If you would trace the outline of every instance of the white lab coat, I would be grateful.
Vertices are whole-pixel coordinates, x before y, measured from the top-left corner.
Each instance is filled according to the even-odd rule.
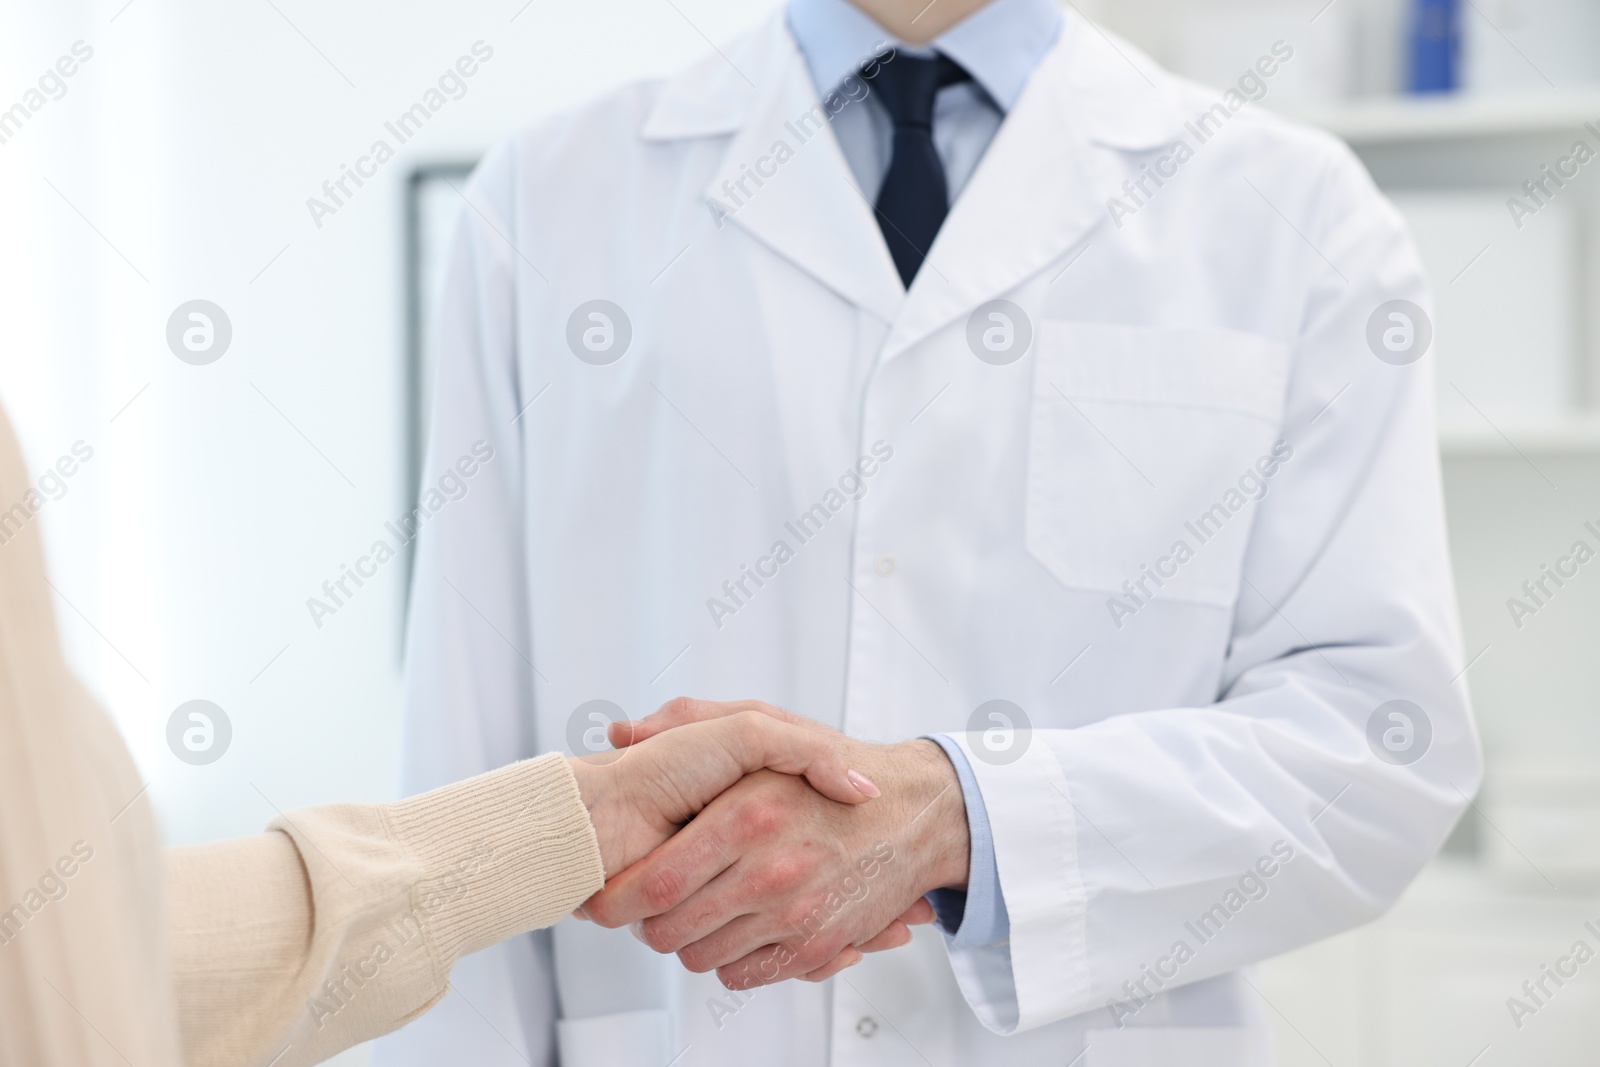
[[[934,929],[820,987],[788,982],[741,1001],[620,932],[572,922],[462,961],[453,998],[386,1044],[378,1062],[601,1065],[1247,1065],[1273,1062],[1267,1019],[1248,966],[1375,917],[1437,849],[1480,781],[1480,756],[1465,692],[1434,439],[1430,356],[1404,367],[1378,360],[1367,341],[1368,317],[1387,300],[1430,301],[1402,221],[1334,138],[1246,108],[1202,145],[1183,126],[1222,96],[1179,81],[1071,13],[953,210],[908,294],[830,134],[799,143],[790,124],[816,103],[805,66],[780,18],[667,81],[629,88],[519,135],[486,159],[473,180],[446,287],[427,479],[485,440],[496,454],[424,529],[409,622],[407,784],[417,790],[567,744],[569,715],[601,698],[639,716],[674,695],[765,699],[871,740],[964,730],[978,705],[1001,698],[1023,708],[1034,730],[1013,763],[975,759],[1012,930],[1009,945],[951,953]],[[1422,707],[1433,732],[1426,756],[1408,766],[1379,761],[1368,741],[1368,717],[1391,698]],[[1033,337],[1023,358],[1002,366],[977,358],[967,339],[972,312],[1000,297],[1024,309]],[[573,309],[600,298],[624,309],[632,336],[623,358],[602,366],[576,357],[567,339]],[[1195,151],[1119,228],[1106,203],[1182,137]],[[830,492],[876,443],[890,450],[853,501]],[[764,182],[734,203],[725,187],[763,159]],[[792,523],[809,510],[822,532],[798,538]]]

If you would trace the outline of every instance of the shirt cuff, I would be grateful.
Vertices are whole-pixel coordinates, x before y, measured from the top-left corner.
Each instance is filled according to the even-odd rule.
[[[1009,939],[1009,919],[1000,883],[992,832],[983,798],[965,752],[953,739],[945,735],[927,735],[928,739],[940,745],[956,771],[963,794],[968,822],[970,845],[969,877],[967,891],[938,888],[927,895],[941,927],[949,939],[949,949],[957,951],[995,944]]]

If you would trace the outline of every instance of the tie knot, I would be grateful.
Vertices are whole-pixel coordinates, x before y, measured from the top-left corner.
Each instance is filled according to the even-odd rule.
[[[941,53],[930,57],[921,57],[898,53],[892,60],[876,63],[871,74],[861,71],[862,76],[877,93],[895,126],[912,126],[931,129],[934,100],[940,88],[970,80],[970,75],[957,63]]]

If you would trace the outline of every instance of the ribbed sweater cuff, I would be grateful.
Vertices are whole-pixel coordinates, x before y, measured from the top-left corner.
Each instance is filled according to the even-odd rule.
[[[457,958],[518,933],[551,925],[604,886],[598,842],[566,758],[552,753],[385,806],[385,816],[392,837],[420,867],[424,875],[415,885],[413,904],[446,968]]]

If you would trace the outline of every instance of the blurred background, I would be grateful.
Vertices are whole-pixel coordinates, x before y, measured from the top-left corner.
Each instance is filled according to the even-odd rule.
[[[462,207],[455,186],[481,152],[515,127],[623,82],[668,72],[761,19],[775,4],[714,0],[460,0],[446,4],[242,0],[227,5],[155,0],[36,4],[3,2],[0,13],[0,391],[37,477],[63,636],[75,665],[122,725],[173,843],[258,831],[280,808],[396,795],[405,564],[387,566],[335,614],[313,619],[306,604],[409,506],[431,361],[424,338],[438,242]],[[1599,546],[1600,439],[1600,0],[1080,0],[1079,8],[1182,74],[1224,88],[1278,39],[1295,49],[1260,101],[1346,138],[1409,220],[1436,288],[1441,450],[1470,681],[1488,754],[1487,785],[1443,855],[1383,921],[1262,967],[1285,1065],[1586,1064],[1600,1045],[1600,963],[1591,964],[1517,1027],[1506,1002],[1581,938],[1599,948],[1600,838],[1600,561],[1531,599],[1524,590],[1581,539]],[[307,209],[408,108],[478,41],[493,55],[331,214]],[[212,702],[232,733],[213,763],[180,760],[167,737],[174,710],[192,699]],[[211,321],[210,355],[174,358],[192,300]]]

